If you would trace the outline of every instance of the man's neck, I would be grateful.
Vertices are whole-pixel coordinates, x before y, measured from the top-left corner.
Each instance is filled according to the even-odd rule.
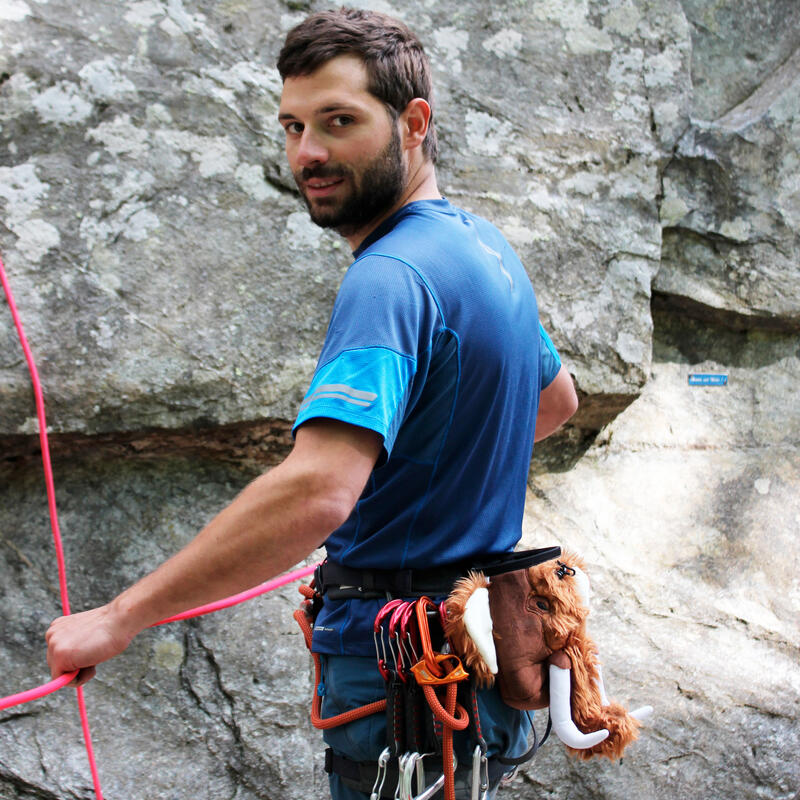
[[[401,208],[415,201],[441,198],[437,183],[434,164],[425,159],[411,176],[401,197],[390,209],[361,228],[345,237],[352,251],[356,251],[363,241],[383,222]]]

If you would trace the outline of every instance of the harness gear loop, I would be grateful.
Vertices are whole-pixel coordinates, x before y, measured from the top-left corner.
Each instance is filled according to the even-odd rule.
[[[312,698],[311,721],[313,726],[318,729],[328,729],[360,719],[373,714],[383,712],[386,707],[386,698],[324,719],[321,715],[321,706],[322,700],[319,690],[322,674],[320,655],[311,652],[315,669],[315,687]],[[296,610],[293,615],[303,632],[307,648],[311,651],[312,633],[311,619],[309,611],[316,593],[309,585],[301,584],[299,590],[302,595],[307,598],[302,607]]]

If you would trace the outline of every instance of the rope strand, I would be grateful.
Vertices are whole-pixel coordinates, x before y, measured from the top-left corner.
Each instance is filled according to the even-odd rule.
[[[56,504],[54,479],[50,455],[42,387],[36,366],[6,274],[4,264],[0,258],[0,278],[32,380],[47,494],[49,515],[57,562],[62,613],[65,617],[71,613],[67,585],[65,560]],[[183,612],[155,623],[151,627],[206,614],[238,604],[311,574],[317,566],[304,567],[227,598]],[[67,686],[77,675],[76,671],[61,676],[33,689],[0,698],[0,711],[38,699]],[[104,800],[95,758],[83,687],[77,687],[77,701],[88,761],[97,800]]]
[[[28,367],[32,382],[39,430],[39,436],[47,494],[49,515],[57,562],[62,612],[65,616],[70,614],[70,608],[66,575],[65,560],[56,504],[54,480],[49,448],[43,394],[38,372],[14,299],[2,260],[0,258],[0,278]],[[87,755],[97,800],[103,800],[103,796],[96,764],[84,695],[82,687],[77,688],[77,699]]]

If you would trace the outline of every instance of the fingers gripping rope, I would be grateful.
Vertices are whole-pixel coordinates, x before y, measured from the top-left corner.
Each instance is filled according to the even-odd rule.
[[[274,579],[268,581],[242,593],[202,606],[194,608],[155,623],[150,627],[155,627],[172,622],[196,617],[234,606],[307,576],[313,572],[317,565],[310,565],[296,570]],[[41,686],[9,696],[0,698],[0,711],[41,698],[66,686],[77,676],[78,670],[63,675]]]
[[[37,370],[1,259],[0,260],[0,278],[32,380],[37,415],[51,526],[58,568],[60,594],[63,614],[70,615],[70,610],[64,556],[55,499],[54,480],[50,456],[42,388]],[[238,604],[311,574],[317,565],[313,565],[298,569],[231,597],[189,610],[155,623],[156,626],[175,621],[203,615]],[[0,697],[0,711],[5,709],[41,698],[66,686],[77,676],[78,670],[61,676],[39,687],[4,697]],[[77,687],[78,703],[87,754],[97,800],[104,800],[96,765],[82,687]]]

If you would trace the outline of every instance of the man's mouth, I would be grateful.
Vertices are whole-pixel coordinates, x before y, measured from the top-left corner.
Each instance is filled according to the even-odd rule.
[[[314,174],[315,171],[309,170],[305,170],[299,174],[301,186],[308,198],[320,198],[325,197],[335,192],[337,188],[344,182],[345,176],[341,174]]]
[[[304,188],[306,196],[310,199],[320,199],[332,195],[343,182],[343,178],[313,178],[304,182]]]

